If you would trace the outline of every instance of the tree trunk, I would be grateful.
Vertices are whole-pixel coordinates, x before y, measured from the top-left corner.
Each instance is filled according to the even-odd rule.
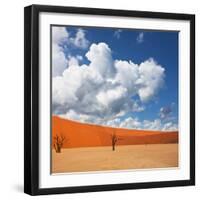
[[[61,153],[61,148],[62,147],[58,146],[57,151],[57,153]]]
[[[112,146],[112,150],[115,151],[115,144],[113,142]]]
[[[57,153],[61,153],[61,147],[59,145],[55,145],[56,154]]]

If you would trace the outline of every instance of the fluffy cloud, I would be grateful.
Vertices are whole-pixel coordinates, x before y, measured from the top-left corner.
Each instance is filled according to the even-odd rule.
[[[68,64],[68,60],[65,56],[63,48],[61,45],[62,43],[67,41],[69,35],[67,31],[64,27],[53,27],[52,30],[52,72],[53,76],[56,76],[62,74],[62,73],[67,66]]]
[[[172,112],[171,107],[167,106],[165,107],[161,107],[160,109],[160,113],[159,114],[162,119],[164,119],[169,116],[171,112]]]
[[[123,120],[118,119],[120,118],[115,118],[117,119],[106,121],[108,122],[103,124],[108,126],[115,127],[119,127],[123,128],[136,129],[141,130],[139,129],[146,130],[153,130],[170,131],[177,131],[178,129],[178,125],[175,123],[170,122],[164,123],[159,119],[155,119],[151,121],[152,120],[145,120],[141,121],[137,118],[135,118],[129,117]]]
[[[82,122],[87,122],[94,123],[92,122],[96,123],[98,122],[96,122],[94,117],[90,115],[77,113],[77,112],[73,110],[69,110],[66,114],[61,114],[60,116],[64,118],[67,118]],[[104,121],[102,121],[98,123],[100,123],[100,124]]]
[[[77,33],[76,33],[75,37],[71,37],[70,40],[71,43],[75,46],[82,49],[86,49],[88,47],[89,43],[90,42],[86,39],[85,35],[85,31],[82,29],[78,29]]]
[[[89,43],[90,42],[86,39],[84,30],[82,29],[78,29],[74,37],[71,36],[65,27],[60,27],[56,26],[52,28],[52,75],[55,76],[53,77],[62,75],[63,71],[69,66],[67,65],[72,65],[69,62],[81,60],[81,56],[77,55],[79,56],[74,57],[74,58],[69,55],[70,56],[66,56],[64,52],[71,46],[73,46],[77,48],[84,49],[88,47]]]
[[[155,130],[170,131],[177,131],[178,129],[178,125],[176,123],[170,122],[165,123],[163,122],[159,119],[156,119],[152,121],[146,120],[143,121],[143,125],[144,129],[151,130]]]
[[[174,103],[171,103],[171,105],[165,106],[160,108],[159,115],[161,119],[166,120],[170,119],[173,111],[173,109],[175,105]]]
[[[130,117],[128,118],[127,118],[120,123],[120,127],[125,128],[136,129],[140,129],[142,124],[141,123],[136,117],[135,119]]]
[[[169,131],[170,130],[171,131],[178,130],[178,125],[176,123],[168,122],[169,123],[165,123],[163,126],[162,130],[165,131]]]
[[[139,33],[136,39],[137,42],[140,43],[144,42],[144,33],[142,32],[140,33]]]
[[[156,119],[152,121],[148,120],[144,120],[143,123],[143,125],[144,129],[151,130],[162,130],[162,124],[160,119]]]
[[[120,29],[116,29],[118,30],[114,31],[114,37],[117,37],[115,38],[120,39],[122,30]]]
[[[116,76],[115,79],[116,83],[120,84],[128,90],[129,94],[134,95],[138,93],[138,90],[140,86],[140,84],[138,84],[138,81],[140,77],[139,70],[139,66],[130,61],[124,61],[119,60],[115,61],[115,66],[117,70]]]
[[[100,43],[98,44],[93,44],[91,45],[89,50],[86,54],[86,56],[90,62],[89,67],[93,68],[93,70],[100,74],[103,77],[111,77],[114,75],[115,71],[115,69],[111,53],[111,50],[106,43]]]
[[[63,27],[55,26],[57,27],[53,27],[52,30],[52,39],[53,43],[58,44],[60,44],[68,39],[69,34],[66,29],[67,28]]]
[[[140,122],[136,119],[133,120],[132,118],[124,120],[123,122],[119,121],[118,117],[122,116],[129,112],[141,112],[146,108],[139,102],[147,102],[154,98],[164,83],[164,68],[156,63],[152,58],[145,61],[140,64],[136,64],[131,61],[121,60],[113,60],[112,55],[112,51],[106,43],[99,43],[97,44],[92,44],[86,54],[86,56],[90,62],[88,65],[79,65],[80,56],[74,57],[68,57],[68,65],[59,76],[53,77],[52,87],[53,91],[53,113],[61,115],[64,117],[84,122],[104,124],[105,125],[112,125],[112,123],[116,124],[120,122],[119,126],[124,127],[139,128]],[[134,97],[139,97],[140,100],[134,100]],[[149,128],[156,126],[152,124]],[[56,41],[60,41],[60,39],[56,39]]]
[[[157,95],[158,90],[163,86],[164,82],[165,72],[164,74],[165,69],[159,65],[158,65],[152,58],[140,64],[139,71],[140,78],[139,78],[137,83],[141,85],[141,86],[138,92],[139,92],[139,95],[142,101],[149,101],[156,93]]]
[[[60,117],[71,119],[77,121],[84,122],[88,123],[93,124],[93,123],[105,126],[123,128],[133,129],[142,130],[149,130],[172,131],[176,131],[178,130],[178,126],[177,123],[169,122],[163,122],[163,121],[159,119],[149,120],[145,120],[141,121],[137,118],[130,117],[123,119],[117,118],[113,119],[109,119],[97,118],[96,117],[91,115],[83,114],[78,113],[73,110],[70,110],[65,114],[60,115]]]
[[[103,105],[108,108],[108,107],[113,106],[113,105],[115,102],[124,101],[124,98],[128,97],[127,96],[127,89],[121,86],[118,86],[112,89],[109,89],[105,91],[100,91],[97,95],[96,97],[98,102],[102,104]]]

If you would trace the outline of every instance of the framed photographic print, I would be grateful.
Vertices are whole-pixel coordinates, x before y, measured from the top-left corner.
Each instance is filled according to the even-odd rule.
[[[150,12],[55,6],[33,5],[25,8],[25,26],[24,30],[25,40],[25,77],[24,158],[24,192],[33,195],[101,191],[195,185],[195,20],[195,16],[190,14],[182,14]]]

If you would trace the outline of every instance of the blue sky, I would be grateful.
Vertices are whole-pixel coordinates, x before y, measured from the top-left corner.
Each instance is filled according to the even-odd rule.
[[[169,130],[178,130],[178,32],[157,31],[128,29],[84,27],[53,27],[52,29],[52,44],[53,96],[53,113],[71,119],[89,123],[94,123],[118,127],[142,129]],[[147,69],[151,69],[150,73],[146,73]],[[121,78],[120,73],[125,75]],[[92,107],[87,109],[87,105]],[[96,99],[94,101],[88,98]],[[69,94],[62,95],[66,92]],[[136,76],[138,78],[131,78]]]

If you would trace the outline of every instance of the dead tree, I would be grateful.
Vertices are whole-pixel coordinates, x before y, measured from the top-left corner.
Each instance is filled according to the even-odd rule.
[[[66,138],[62,135],[58,136],[57,134],[54,138],[54,146],[56,153],[61,153],[61,149],[63,146],[65,139]]]
[[[122,139],[118,138],[116,134],[115,135],[115,131],[111,136],[112,150],[113,151],[115,151],[115,147],[117,142]]]

